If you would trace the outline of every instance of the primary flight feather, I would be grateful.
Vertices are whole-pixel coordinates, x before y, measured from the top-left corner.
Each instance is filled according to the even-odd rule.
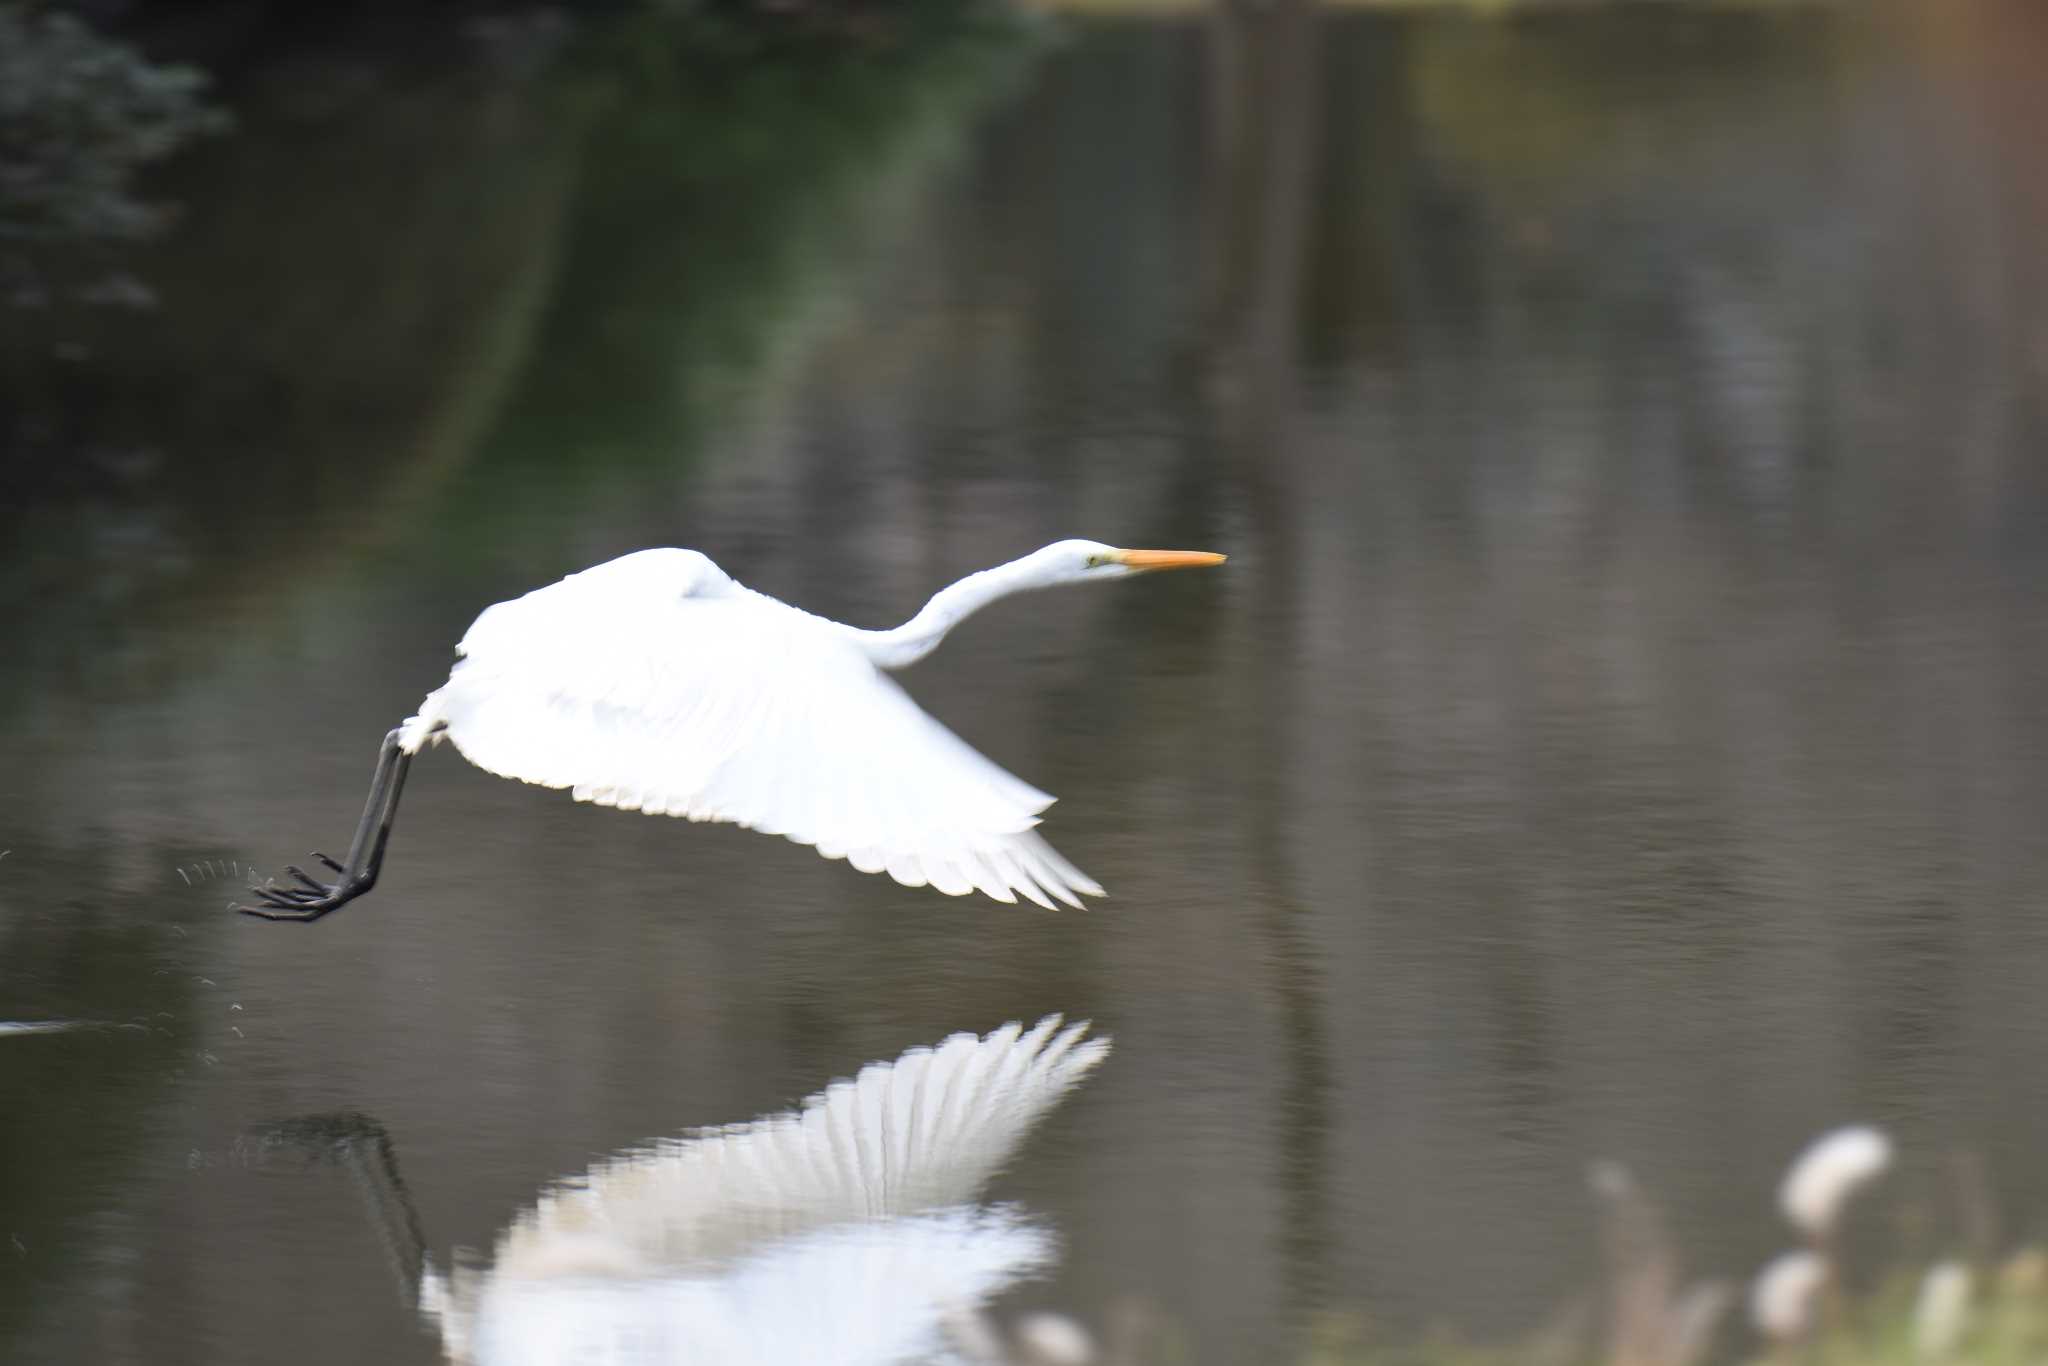
[[[1034,829],[1052,798],[1002,770],[929,716],[884,672],[922,659],[961,620],[990,601],[1025,590],[1222,562],[1209,552],[1130,550],[1070,539],[952,584],[901,628],[871,632],[814,616],[736,583],[699,551],[648,549],[594,567],[482,612],[461,641],[450,679],[386,740],[368,803],[346,864],[317,855],[340,879],[325,885],[292,867],[299,887],[265,887],[252,915],[315,920],[374,885],[411,755],[443,736],[481,769],[623,809],[733,823],[802,843],[908,886],[1072,906],[1103,889],[1056,852]]]

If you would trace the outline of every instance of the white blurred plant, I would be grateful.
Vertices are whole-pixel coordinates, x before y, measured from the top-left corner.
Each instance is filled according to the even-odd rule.
[[[1913,1313],[1914,1352],[1917,1359],[1926,1362],[1945,1361],[1954,1355],[1968,1328],[1974,1278],[1969,1268],[1959,1261],[1949,1260],[1935,1264],[1922,1278]]]
[[[1782,1253],[1765,1266],[1752,1284],[1749,1301],[1752,1323],[1764,1337],[1775,1344],[1792,1345],[1804,1341],[1816,1327],[1819,1299],[1830,1278],[1829,1264],[1821,1255],[1807,1249]]]
[[[1096,1360],[1097,1352],[1092,1335],[1075,1320],[1064,1315],[1042,1311],[1023,1316],[1016,1323],[1013,1330],[1017,1354],[1025,1366],[1088,1366]]]
[[[1894,1147],[1885,1133],[1866,1125],[1850,1125],[1830,1131],[1808,1145],[1791,1164],[1779,1188],[1778,1201],[1783,1214],[1806,1239],[1808,1247],[1782,1254],[1766,1265],[1751,1286],[1750,1305],[1752,1324],[1766,1340],[1781,1349],[1803,1342],[1815,1332],[1832,1297],[1838,1294],[1839,1272],[1836,1236],[1849,1201],[1890,1168]]]
[[[1610,1366],[1693,1366],[1703,1357],[1734,1294],[1731,1286],[1715,1280],[1684,1283],[1677,1251],[1661,1213],[1629,1171],[1619,1162],[1601,1161],[1592,1166],[1589,1183],[1600,1204],[1608,1287],[1606,1360]]]
[[[1979,1236],[1973,1262],[1958,1257],[1941,1260],[1914,1279],[1891,1276],[1852,1303],[1847,1299],[1838,1250],[1850,1204],[1895,1164],[1895,1145],[1878,1129],[1857,1125],[1826,1133],[1796,1156],[1779,1187],[1777,1201],[1801,1242],[1768,1261],[1749,1284],[1745,1309],[1774,1366],[2048,1366],[2048,1250],[2025,1246],[1996,1262],[1995,1239]],[[1368,1321],[1354,1312],[1330,1311],[1313,1320],[1297,1366],[1697,1366],[1717,1354],[1715,1337],[1737,1295],[1730,1283],[1686,1278],[1663,1212],[1626,1167],[1607,1160],[1593,1165],[1588,1178],[1599,1208],[1604,1271],[1602,1294],[1575,1297],[1540,1330],[1508,1347],[1479,1347],[1450,1338],[1410,1346],[1375,1338]],[[981,1312],[955,1320],[952,1341],[960,1357],[973,1366],[1159,1366],[1192,1358],[1193,1349],[1170,1316],[1150,1312],[1121,1323],[1114,1312],[1107,1316],[1101,1347],[1078,1323],[1057,1315],[1027,1315],[1004,1327]]]
[[[973,1366],[1093,1366],[1101,1359],[1093,1335],[1076,1320],[1062,1314],[1040,1311],[1019,1316],[1007,1337],[987,1313],[963,1307],[948,1319],[949,1336],[954,1350]]]
[[[1890,1168],[1894,1151],[1889,1137],[1871,1126],[1855,1125],[1835,1129],[1811,1143],[1790,1166],[1779,1190],[1779,1203],[1787,1219],[1816,1246],[1828,1243],[1850,1198]]]

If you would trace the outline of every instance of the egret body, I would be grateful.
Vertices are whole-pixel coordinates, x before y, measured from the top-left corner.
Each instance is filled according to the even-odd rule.
[[[1053,798],[1005,772],[923,712],[887,674],[928,655],[955,625],[991,602],[1022,591],[1223,562],[1210,552],[1122,549],[1087,540],[1066,540],[958,581],[936,594],[909,622],[890,630],[866,630],[823,619],[742,586],[693,549],[650,549],[623,556],[483,611],[462,639],[450,678],[384,740],[369,798],[345,863],[315,854],[338,878],[325,884],[292,867],[297,887],[265,886],[244,912],[273,919],[312,921],[370,890],[378,877],[410,760],[425,744],[445,738],[481,769],[621,809],[731,823],[784,837],[908,886],[1073,905],[1103,889],[1055,851],[1034,829]]]

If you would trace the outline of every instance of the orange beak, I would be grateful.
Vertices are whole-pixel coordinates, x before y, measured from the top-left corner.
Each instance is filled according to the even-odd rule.
[[[1114,551],[1110,557],[1114,561],[1134,570],[1144,571],[1215,566],[1222,563],[1228,558],[1224,554],[1200,551],[1143,549],[1127,549]]]

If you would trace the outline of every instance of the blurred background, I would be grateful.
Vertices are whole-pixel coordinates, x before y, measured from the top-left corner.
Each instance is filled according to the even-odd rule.
[[[1115,1038],[1109,1061],[1036,1133],[995,1189],[1058,1233],[1059,1264],[997,1309],[1057,1308],[1147,1363],[1334,1360],[1330,1339],[1520,1341],[1602,1282],[1591,1162],[1621,1161],[1663,1205],[1688,1268],[1740,1280],[1789,1239],[1772,1188],[1809,1136],[1851,1119],[1882,1125],[1901,1155],[1863,1229],[1872,1267],[2024,1242],[2048,1213],[2048,612],[2048,10],[2027,0],[1848,3],[1365,4],[784,0],[439,6],[190,1],[0,6],[0,1016],[90,1026],[0,1040],[0,1358],[38,1364],[434,1361],[345,1180],[235,1159],[239,1134],[310,1112],[361,1111],[389,1130],[435,1256],[483,1248],[541,1185],[648,1137],[760,1115],[913,1045],[1061,1010]],[[1224,570],[1016,599],[979,615],[904,680],[922,704],[1001,765],[1060,797],[1045,830],[1111,897],[1062,915],[911,891],[741,830],[621,816],[425,755],[377,893],[311,928],[229,915],[239,880],[347,840],[381,736],[439,682],[477,609],[631,548],[695,546],[748,585],[858,625],[894,625],[950,579],[1064,537],[1228,551]]]

